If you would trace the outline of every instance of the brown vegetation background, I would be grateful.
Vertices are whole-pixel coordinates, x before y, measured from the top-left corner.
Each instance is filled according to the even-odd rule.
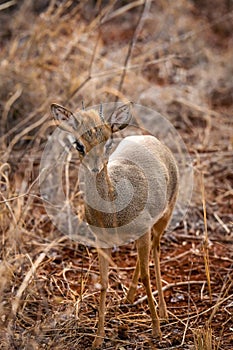
[[[151,337],[150,318],[143,288],[139,286],[135,306],[124,306],[124,296],[129,285],[136,259],[134,244],[121,247],[113,252],[115,266],[110,269],[110,282],[107,305],[105,349],[214,349],[229,350],[233,348],[233,326],[232,319],[233,297],[232,279],[233,175],[233,117],[233,2],[229,0],[88,1],[58,0],[16,1],[0,1],[0,241],[1,249],[0,272],[0,349],[90,349],[95,332],[98,308],[98,264],[95,249],[82,246],[59,233],[47,217],[40,195],[38,182],[40,157],[47,140],[54,127],[49,111],[50,102],[61,103],[74,110],[80,107],[83,99],[87,107],[102,102],[130,100],[155,109],[170,120],[182,137],[193,159],[195,184],[188,214],[174,231],[164,235],[161,250],[162,277],[167,288],[165,296],[169,312],[169,323],[162,325],[163,339],[160,343]],[[154,275],[151,267],[152,283],[155,291]]]

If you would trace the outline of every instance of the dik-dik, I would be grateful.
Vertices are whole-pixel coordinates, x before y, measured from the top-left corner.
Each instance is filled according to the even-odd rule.
[[[132,282],[125,299],[132,304],[137,287],[139,276],[145,288],[151,315],[153,336],[161,337],[160,324],[153,298],[150,281],[149,267],[150,251],[152,246],[159,303],[159,317],[166,320],[168,316],[162,289],[159,258],[160,254],[160,239],[171,218],[177,196],[179,181],[177,164],[170,150],[155,137],[148,135],[126,136],[112,153],[109,150],[112,144],[113,134],[127,127],[131,119],[131,104],[124,105],[116,109],[107,120],[103,117],[102,110],[99,114],[96,110],[81,110],[75,113],[57,104],[52,104],[51,109],[57,124],[70,134],[70,140],[78,151],[81,164],[85,166],[88,172],[89,180],[92,176],[97,188],[98,192],[109,204],[117,198],[117,185],[122,178],[127,179],[134,192],[130,202],[122,209],[115,213],[110,211],[107,213],[91,207],[89,200],[85,205],[85,217],[87,222],[99,236],[101,227],[104,235],[108,229],[113,229],[110,234],[109,239],[115,242],[114,235],[120,234],[124,236],[124,227],[127,227],[127,234],[132,230],[131,237],[136,236],[136,244],[138,256]],[[93,347],[97,348],[102,344],[105,333],[104,327],[106,294],[108,286],[108,272],[111,248],[99,249],[99,264],[101,289],[100,296],[98,328]],[[91,198],[92,194],[88,184],[84,189],[84,195]],[[145,205],[145,199],[149,195],[150,200]],[[150,186],[148,195],[148,182]],[[80,128],[85,131],[80,133]],[[140,218],[140,223],[136,218]]]

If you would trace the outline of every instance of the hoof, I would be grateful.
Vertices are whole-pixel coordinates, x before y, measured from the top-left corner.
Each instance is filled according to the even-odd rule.
[[[125,299],[125,303],[128,304],[133,304],[135,298],[135,294],[136,288],[135,291],[130,291],[132,292],[128,293]]]
[[[162,339],[162,331],[161,333],[160,327],[157,326],[156,328],[152,328],[152,334],[153,338],[160,340]]]
[[[124,301],[124,304],[127,305],[132,305],[134,301],[135,300],[131,298],[127,298],[127,296]]]
[[[94,341],[92,345],[92,349],[96,349],[100,348],[103,342],[104,338],[100,336],[96,336]]]
[[[168,322],[168,315],[167,310],[160,310],[159,313],[159,317],[162,322]]]

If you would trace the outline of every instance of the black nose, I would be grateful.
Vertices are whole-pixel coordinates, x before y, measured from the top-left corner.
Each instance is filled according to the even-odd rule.
[[[97,168],[92,168],[92,172],[97,173],[99,172],[99,169]]]

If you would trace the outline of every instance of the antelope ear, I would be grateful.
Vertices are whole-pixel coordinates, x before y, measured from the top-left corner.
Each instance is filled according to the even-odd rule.
[[[77,129],[79,123],[75,117],[74,117],[73,113],[64,107],[54,103],[51,106],[51,111],[54,118],[60,128],[66,131],[69,131],[70,127]],[[68,125],[68,129],[67,127]]]
[[[114,111],[110,117],[110,123],[112,131],[113,132],[115,132],[123,129],[128,126],[129,123],[132,117],[131,110],[132,104],[131,102],[121,106]]]

